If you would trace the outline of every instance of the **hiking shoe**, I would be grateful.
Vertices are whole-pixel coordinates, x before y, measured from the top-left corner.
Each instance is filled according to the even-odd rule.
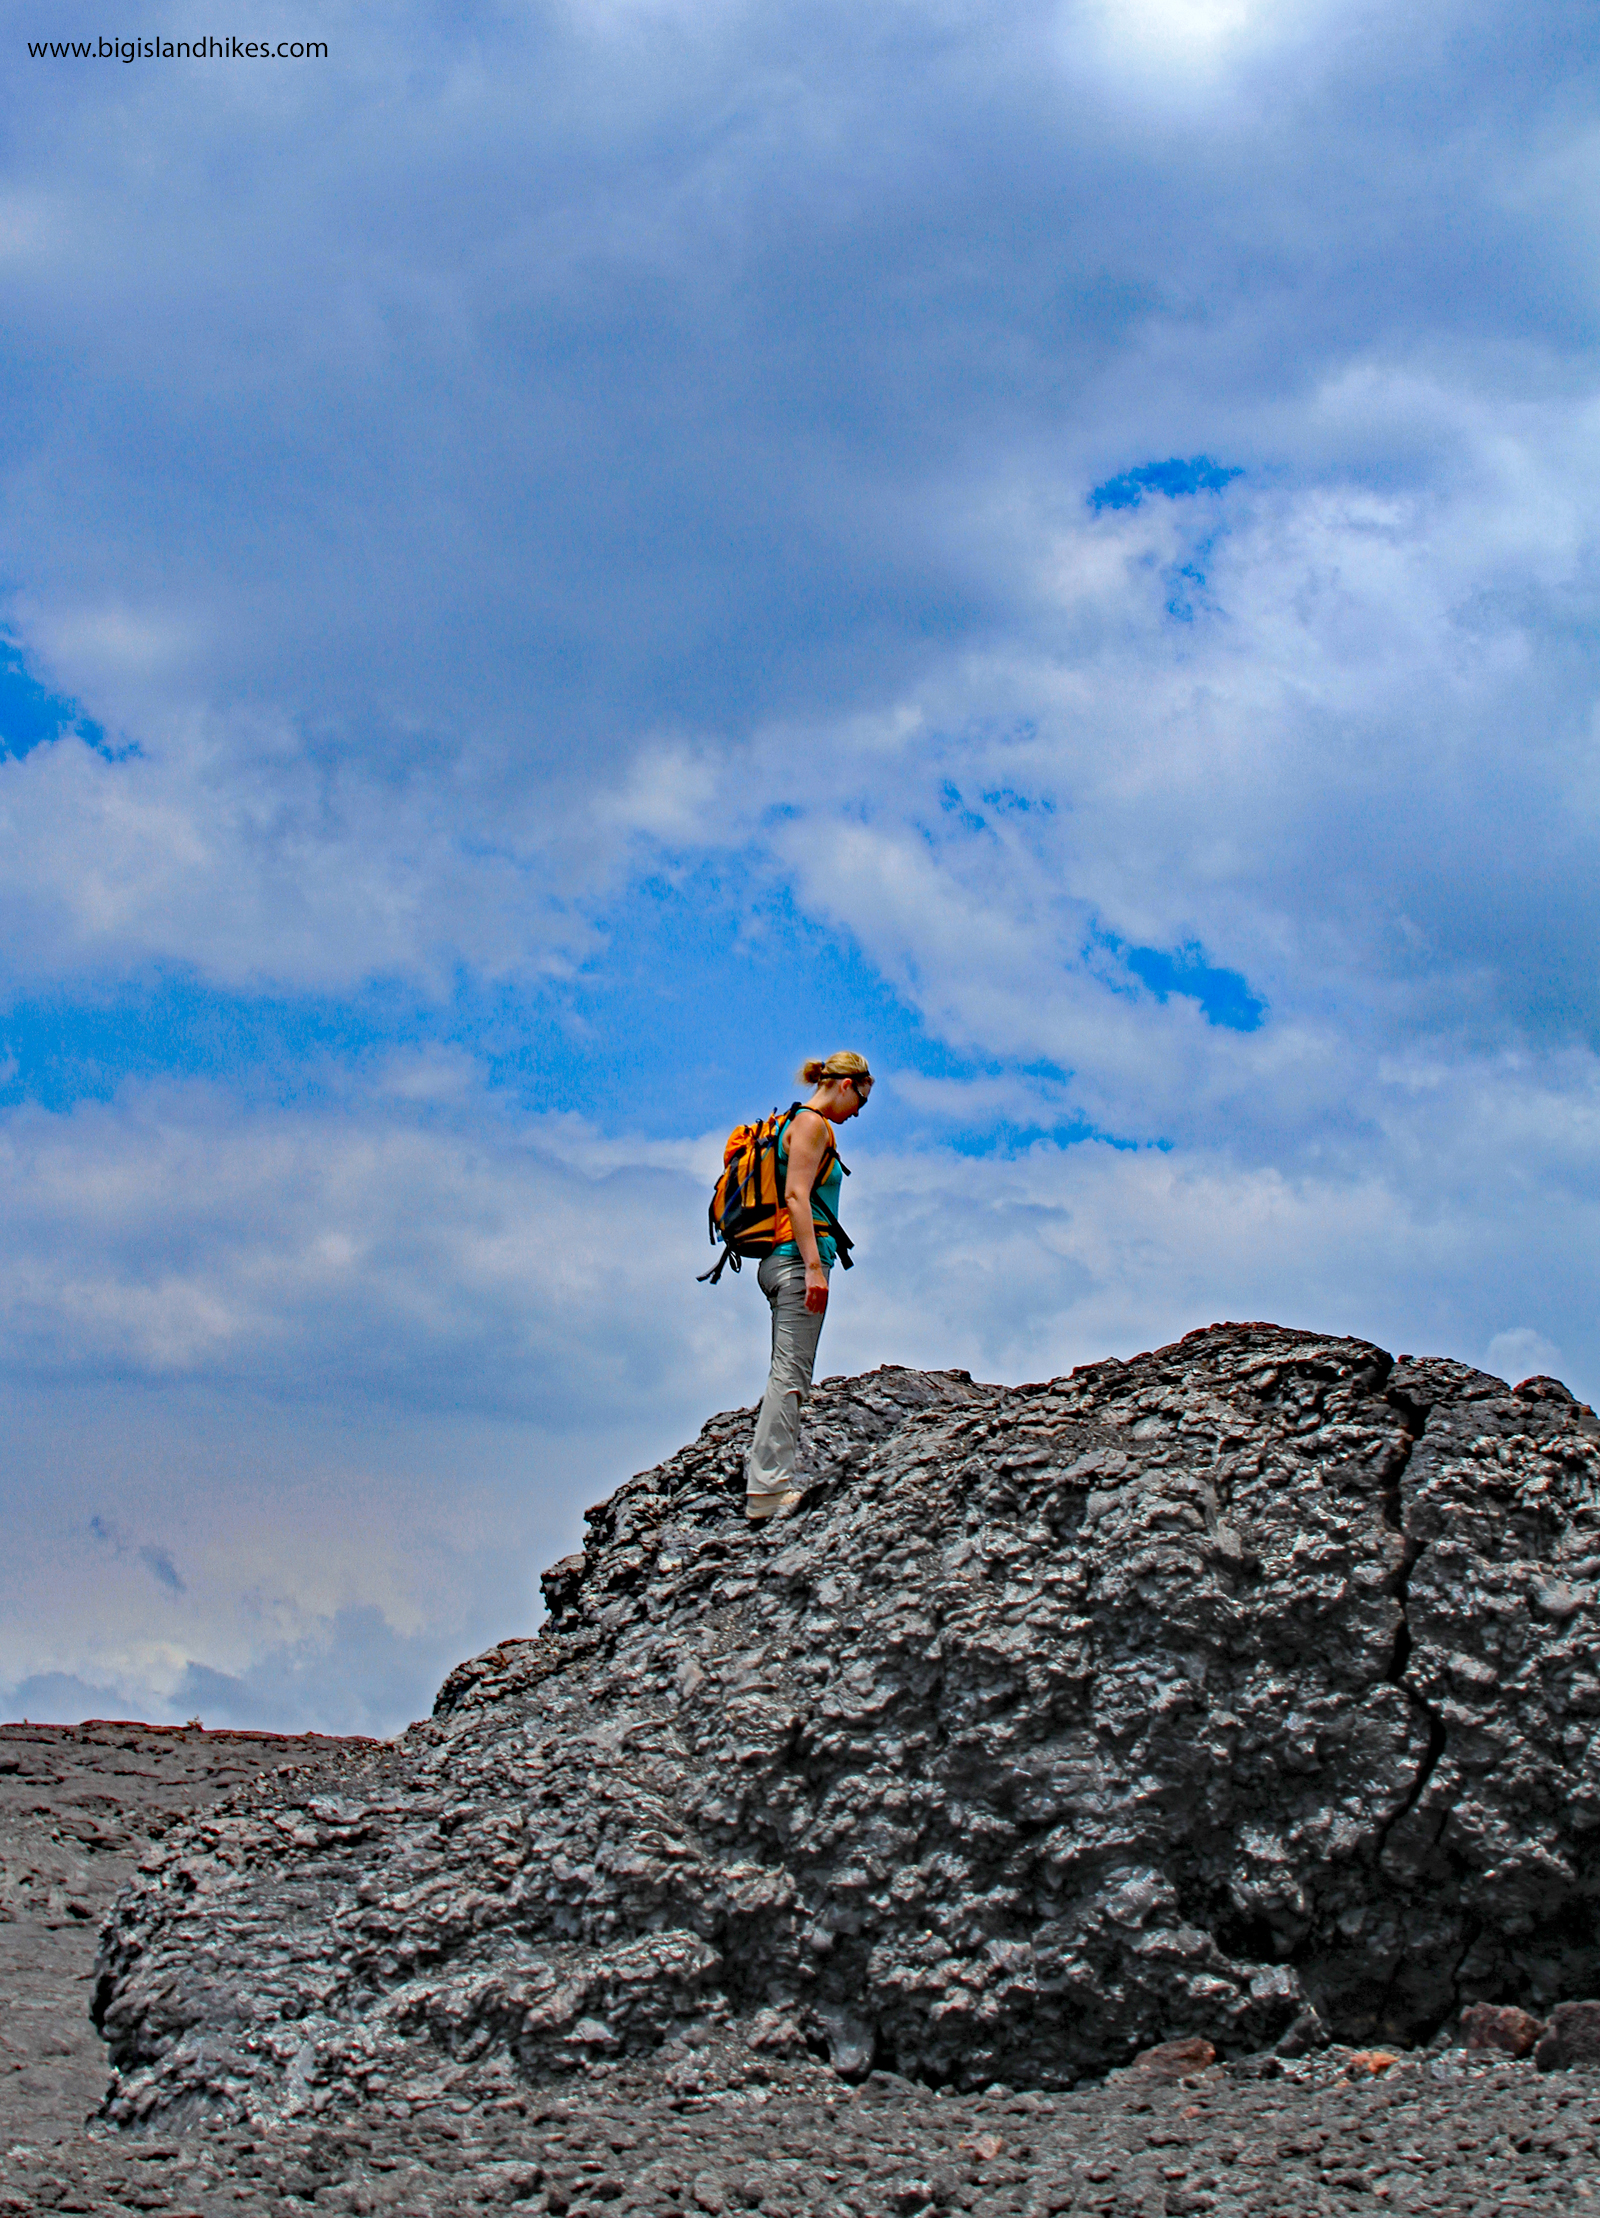
[[[748,1492],[745,1497],[747,1519],[752,1522],[760,1522],[790,1514],[805,1501],[805,1490],[790,1488],[762,1492]]]

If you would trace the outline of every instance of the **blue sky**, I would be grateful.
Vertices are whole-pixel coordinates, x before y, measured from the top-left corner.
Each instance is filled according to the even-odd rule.
[[[702,1289],[705,1188],[728,1124],[789,1095],[802,1055],[862,1047],[882,1078],[847,1152],[859,1260],[829,1317],[825,1369],[907,1360],[1031,1378],[1233,1314],[1341,1330],[1597,1391],[1597,380],[1594,13],[1576,6],[1445,5],[1401,21],[1344,0],[961,0],[948,8],[570,0],[561,4],[325,7],[326,60],[266,64],[28,60],[36,25],[11,8],[0,197],[0,1370],[10,1438],[0,1708],[394,1729],[462,1652],[535,1622],[537,1571],[575,1539],[585,1503],[760,1386],[765,1321],[749,1281]],[[102,28],[63,0],[51,36]],[[258,33],[308,35],[267,0]]]

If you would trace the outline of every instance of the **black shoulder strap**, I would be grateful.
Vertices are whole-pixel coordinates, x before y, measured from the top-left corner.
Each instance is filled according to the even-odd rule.
[[[819,1214],[824,1222],[825,1228],[833,1239],[842,1268],[848,1270],[853,1267],[852,1260],[853,1241],[844,1231],[828,1205],[817,1196],[813,1194],[812,1203],[814,1214]]]

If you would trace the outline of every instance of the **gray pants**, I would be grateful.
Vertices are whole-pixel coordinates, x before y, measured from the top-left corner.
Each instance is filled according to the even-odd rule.
[[[811,1388],[815,1355],[825,1315],[810,1313],[805,1306],[805,1265],[798,1257],[772,1254],[762,1260],[757,1278],[772,1310],[772,1351],[770,1372],[745,1468],[746,1490],[750,1493],[773,1492],[793,1485],[802,1404]]]

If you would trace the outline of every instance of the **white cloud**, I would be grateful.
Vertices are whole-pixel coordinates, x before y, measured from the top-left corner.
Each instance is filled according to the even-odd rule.
[[[1124,1150],[1093,1141],[1062,1149],[1041,1141],[1018,1157],[880,1159],[852,1182],[862,1259],[843,1299],[829,1360],[845,1369],[869,1360],[958,1362],[989,1376],[1047,1376],[1104,1353],[1130,1354],[1221,1318],[1258,1318],[1372,1338],[1396,1351],[1474,1356],[1485,1347],[1514,1362],[1494,1328],[1510,1302],[1561,1333],[1573,1390],[1592,1395],[1600,1386],[1600,1278],[1591,1261],[1597,1211],[1559,1151],[1518,1182],[1505,1180],[1495,1137],[1541,1089],[1483,1073],[1480,1088],[1503,1095],[1493,1119],[1465,1086],[1412,1121],[1394,1111],[1380,1138],[1329,1154],[1321,1167],[1290,1171],[1241,1159],[1227,1149]]]
[[[1559,1375],[1561,1349],[1533,1328],[1523,1326],[1509,1328],[1495,1334],[1488,1343],[1486,1363],[1491,1372],[1505,1377],[1514,1384],[1527,1377],[1538,1375]]]
[[[714,1144],[605,1139],[566,1119],[517,1122],[477,1091],[452,1121],[433,1092],[411,1097],[382,1082],[378,1094],[323,1113],[247,1110],[199,1085],[129,1089],[115,1106],[83,1103],[64,1116],[24,1108],[0,1130],[0,1182],[6,1223],[0,1313],[7,1367],[15,1378],[131,1376],[157,1381],[203,1380],[297,1399],[486,1411],[575,1427],[598,1405],[615,1420],[668,1405],[688,1414],[675,1373],[687,1362],[702,1386],[719,1371],[709,1308],[690,1324],[666,1294],[699,1271]]]
[[[373,976],[405,976],[440,991],[458,960],[489,976],[566,967],[597,944],[586,908],[602,899],[624,851],[619,836],[594,827],[588,812],[561,820],[529,797],[519,806],[475,804],[457,781],[350,762],[320,764],[290,732],[232,728],[225,733],[189,725],[114,761],[71,737],[39,745],[20,759],[0,757],[0,960],[15,989],[137,975],[155,965],[179,965],[225,987],[347,992]]]
[[[1344,1127],[1387,1055],[1469,1069],[1490,1045],[1600,1037],[1592,971],[1579,956],[1597,928],[1592,659],[1572,645],[1578,609],[1595,618],[1596,546],[1585,497],[1588,401],[1513,423],[1471,410],[1452,428],[1454,485],[1382,499],[1353,485],[1248,488],[1054,526],[1045,562],[1052,595],[1033,642],[958,661],[902,704],[901,727],[916,736],[893,756],[869,755],[823,726],[777,729],[762,748],[759,787],[792,803],[772,842],[810,908],[852,934],[942,1034],[979,1054],[1048,1059],[1072,1071],[1073,1098],[1100,1124],[1136,1136],[1238,1137],[1242,1121],[1280,1160]],[[1255,1033],[1204,1023],[1197,1003],[1176,993],[1161,1007],[1093,936],[1096,930],[1162,950],[1200,943],[1210,963],[1242,973],[1270,1013]],[[1193,623],[1175,624],[1164,604],[1180,588],[1199,603]],[[798,754],[809,780],[783,776]]]

